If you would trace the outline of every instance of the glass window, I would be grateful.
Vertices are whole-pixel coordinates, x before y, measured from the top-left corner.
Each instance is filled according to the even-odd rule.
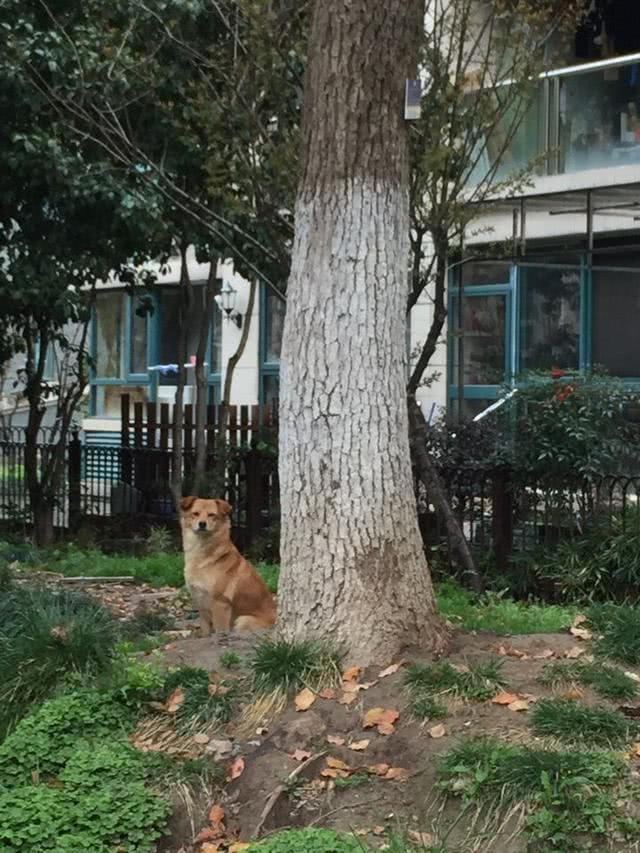
[[[280,299],[267,287],[266,296],[266,336],[265,359],[266,363],[278,363],[280,360],[286,303]]]
[[[159,350],[159,364],[178,364],[179,340],[179,325],[181,313],[181,294],[179,288],[169,287],[161,287],[160,293]],[[186,319],[187,340],[186,357],[187,362],[196,354],[197,350],[204,307],[205,288],[202,284],[193,285],[193,299],[188,311]]]
[[[463,385],[493,385],[502,384],[505,380],[505,333],[506,297],[503,293],[494,295],[465,297],[462,304],[463,308],[462,326],[464,333],[462,338],[463,358]],[[458,370],[460,347],[460,340],[459,336],[454,339],[451,382],[458,385]],[[458,336],[458,299],[453,304],[453,315],[451,319],[451,331]]]
[[[264,403],[269,406],[273,406],[279,398],[279,376],[270,374],[263,377],[263,391]]]
[[[612,270],[602,270],[594,268],[592,274],[592,314],[593,318],[592,335],[592,363],[604,366],[611,374],[621,377],[640,377],[640,347],[638,343],[640,324],[640,271],[636,273]]]
[[[222,361],[222,323],[223,319],[221,310],[214,304],[213,309],[211,329],[211,362],[210,373],[220,373]],[[245,321],[249,322],[248,317]]]
[[[120,378],[123,374],[122,364],[123,308],[123,294],[119,292],[110,292],[106,293],[98,293],[96,297],[95,350],[95,370],[97,378]]]
[[[508,284],[510,280],[510,263],[501,261],[473,261],[461,265],[461,278],[463,287],[479,286],[501,284]]]
[[[130,368],[129,372],[133,374],[142,374],[147,372],[147,349],[148,321],[149,315],[145,308],[144,304],[137,299],[132,299],[131,304],[131,319]]]
[[[113,418],[119,418],[121,414],[121,394],[129,394],[131,399],[131,403],[140,402],[147,402],[149,398],[149,387],[142,385],[111,385],[101,386],[93,386],[95,405],[95,416]]]
[[[520,267],[521,293],[521,320],[520,324],[521,344],[521,370],[547,369],[554,367],[577,369],[579,362],[580,297],[580,270],[575,268],[548,268]]]

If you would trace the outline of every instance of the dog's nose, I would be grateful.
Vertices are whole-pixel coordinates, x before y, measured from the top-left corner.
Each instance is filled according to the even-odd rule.
[[[198,527],[202,530],[206,529],[206,521],[199,521]]]

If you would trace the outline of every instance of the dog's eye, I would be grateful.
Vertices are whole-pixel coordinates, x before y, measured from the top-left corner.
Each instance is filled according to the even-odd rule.
[[[199,512],[193,512],[193,516],[196,517],[198,517],[199,516]]]
[[[216,518],[217,516],[215,514],[209,513],[208,516],[210,518]]]

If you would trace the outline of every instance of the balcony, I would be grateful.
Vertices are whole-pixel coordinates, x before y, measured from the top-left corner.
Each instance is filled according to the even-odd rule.
[[[500,158],[495,178],[502,181],[515,171],[535,162],[534,171],[538,176],[568,174],[594,169],[640,164],[640,52],[622,57],[550,71],[541,75],[537,92],[524,118],[505,151],[504,140],[509,133],[510,116],[506,113],[501,126],[496,127],[486,140],[472,177],[472,183],[477,183]]]

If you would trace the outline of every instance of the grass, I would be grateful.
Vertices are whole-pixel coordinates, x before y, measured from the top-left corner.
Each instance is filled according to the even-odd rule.
[[[52,695],[72,676],[91,676],[103,674],[111,670],[115,658],[118,631],[116,623],[106,609],[88,597],[69,592],[18,589],[3,593],[0,599],[0,730],[6,730],[32,706]]]
[[[638,693],[638,684],[631,678],[618,668],[602,662],[596,663],[584,663],[580,661],[574,661],[568,662],[556,661],[545,666],[539,680],[542,684],[554,687],[571,684],[577,684],[591,688],[602,697],[616,701],[633,699]]]
[[[445,581],[437,586],[437,600],[441,614],[458,626],[466,630],[483,630],[501,634],[527,634],[560,632],[570,627],[579,610],[574,607],[521,602],[517,602],[494,593],[488,593],[478,597],[451,581]]]
[[[446,707],[431,696],[414,690],[411,700],[410,706],[411,712],[415,718],[424,721],[439,719],[446,717],[448,712]]]
[[[256,645],[249,662],[255,688],[260,692],[281,690],[288,692],[307,686],[313,689],[336,681],[340,674],[340,665],[343,655],[341,651],[323,642],[292,642],[276,639],[264,639]]]
[[[238,690],[232,685],[221,683],[217,685],[219,691],[211,695],[209,676],[205,669],[189,667],[181,667],[170,672],[165,678],[161,696],[166,701],[178,687],[184,691],[184,700],[176,713],[177,728],[182,734],[204,725],[230,722]]]
[[[220,654],[220,664],[225,668],[231,670],[240,668],[243,663],[243,657],[233,651],[227,651]]]
[[[405,676],[405,685],[415,701],[425,697],[442,696],[447,695],[468,700],[483,701],[492,698],[507,683],[501,673],[502,661],[490,660],[469,667],[462,671],[445,661],[432,664],[413,664],[407,668]]]
[[[531,728],[535,735],[553,737],[565,742],[574,743],[584,743],[595,746],[613,747],[622,745],[630,740],[637,732],[639,726],[619,713],[602,708],[592,708],[570,700],[558,700],[544,699],[536,703],[530,715]]]
[[[276,594],[278,590],[278,585],[280,569],[278,565],[267,563],[257,563],[256,568],[266,583],[271,593]]]
[[[633,666],[640,664],[640,609],[629,605],[602,604],[591,606],[587,612],[590,626],[595,634],[599,635],[594,646],[596,653]]]

